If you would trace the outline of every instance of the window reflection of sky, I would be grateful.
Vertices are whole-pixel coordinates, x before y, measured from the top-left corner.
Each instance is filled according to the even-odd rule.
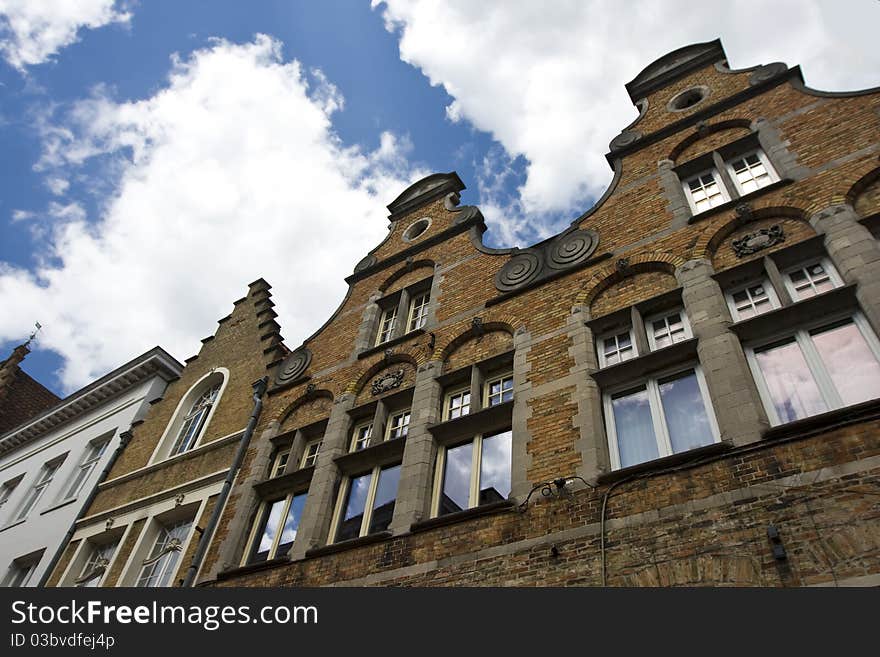
[[[345,511],[337,536],[337,540],[343,540],[359,536],[371,475],[367,474],[359,477],[352,478],[350,485]]]
[[[613,399],[612,404],[621,468],[657,458],[659,455],[652,422],[647,392],[645,389]]]
[[[259,546],[257,551],[260,553],[269,551],[270,550],[280,523],[281,515],[285,501],[286,500],[282,499],[272,503],[269,511],[267,520]]]
[[[880,397],[880,365],[855,324],[849,323],[811,336],[813,341],[845,406]]]
[[[370,522],[369,533],[377,532],[386,530],[390,524],[392,519],[400,475],[400,465],[383,469],[380,473],[373,506],[373,512]]]
[[[511,488],[510,473],[512,434],[509,430],[492,436],[486,436],[482,442],[482,452],[480,478],[480,504],[493,502],[508,498]]]
[[[712,443],[713,439],[705,407],[696,376],[693,371],[679,378],[661,383],[659,387],[663,408],[673,452],[677,453]]]
[[[781,422],[787,422],[819,413],[827,409],[800,349],[796,342],[792,342],[756,353],[755,357],[762,372],[775,408]]]
[[[469,442],[447,450],[444,474],[443,492],[444,500],[440,513],[447,513],[468,508],[469,504],[469,496],[472,462],[472,453],[473,449],[472,442]]]
[[[282,546],[288,545],[292,543],[296,536],[300,519],[307,495],[305,494],[293,496],[279,543],[279,548],[278,552],[282,553]]]

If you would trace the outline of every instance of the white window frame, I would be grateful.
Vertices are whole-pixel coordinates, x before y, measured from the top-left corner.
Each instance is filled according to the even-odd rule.
[[[596,340],[597,354],[600,368],[604,368],[610,366],[607,360],[604,345],[605,340],[613,338],[617,347],[616,355],[620,356],[620,347],[618,338],[625,333],[630,337],[630,348],[631,354],[628,358],[619,360],[611,365],[616,365],[627,361],[639,356],[637,345],[635,339],[633,328],[630,327],[624,330],[611,331],[601,334]]]
[[[427,322],[427,318],[430,301],[430,290],[426,290],[422,292],[414,293],[410,302],[407,325],[407,332],[416,330],[425,326]]]
[[[880,342],[861,312],[840,314],[827,317],[806,324],[794,330],[779,333],[746,346],[744,350],[763,405],[772,426],[779,426],[788,422],[782,422],[776,411],[775,405],[762,371],[757,361],[756,352],[771,344],[793,338],[803,356],[812,377],[827,408],[826,412],[846,407],[810,335],[812,331],[850,320],[857,328],[876,359],[880,363]]]
[[[312,440],[306,443],[304,447],[303,454],[300,464],[300,468],[309,467],[315,465],[322,447],[323,439],[318,439]],[[311,452],[311,447],[316,447],[313,455]]]
[[[619,449],[612,402],[614,398],[625,393],[645,389],[647,393],[654,434],[658,449],[658,459],[684,452],[673,452],[658,382],[688,371],[694,371],[712,434],[713,444],[721,441],[720,433],[706,382],[701,367],[697,362],[675,367],[628,384],[614,387],[603,393],[603,408],[607,430],[610,458],[613,470],[621,469]]]
[[[779,180],[779,177],[763,149],[758,148],[728,158],[725,163],[729,175],[738,193],[741,197],[751,194]],[[760,186],[756,189],[748,192],[743,189],[733,166],[734,161],[742,159],[752,155],[756,155],[764,167],[769,179],[767,183]]]
[[[364,506],[363,516],[357,538],[369,535],[369,527],[371,523],[373,514],[376,494],[378,488],[381,470],[396,467],[401,467],[402,463],[390,463],[392,464],[377,465],[367,472],[351,476],[346,476],[340,485],[327,542],[329,544],[338,542],[337,536],[344,512],[352,480],[369,474],[371,478]],[[395,506],[399,500],[400,484],[398,480],[398,489],[395,493]]]
[[[751,294],[750,289],[760,285],[764,288],[770,307],[768,310],[756,314],[751,317],[755,317],[759,315],[781,307],[781,304],[774,288],[769,279],[765,278],[753,280],[746,284],[735,287],[725,291],[726,300],[732,317],[734,321],[742,321],[737,305],[734,299],[735,294],[745,291],[749,299],[751,307],[755,309],[754,299]]]
[[[444,479],[447,450],[472,442],[471,469],[468,505],[467,510],[479,506],[480,479],[482,460],[482,446],[484,438],[490,438],[501,433],[511,431],[511,440],[513,440],[512,427],[495,431],[479,433],[463,441],[438,447],[435,467],[433,489],[431,504],[431,518],[438,517]],[[511,484],[513,479],[512,462],[510,466]]]
[[[690,176],[682,181],[682,187],[690,207],[693,215],[701,214],[715,208],[724,203],[731,200],[730,194],[719,171],[714,167],[710,167]],[[719,190],[722,200],[716,205],[712,205],[708,208],[702,210],[698,210],[690,185],[691,182],[708,174],[711,174]]]
[[[24,588],[28,585],[43,555],[38,558],[29,558],[23,562],[19,559],[14,559],[9,566],[6,574],[3,579],[2,586],[6,588],[16,587],[17,588]],[[18,575],[21,575],[20,581],[14,582]]]
[[[794,303],[805,300],[798,297],[798,293],[794,284],[791,279],[790,274],[799,270],[807,270],[808,267],[818,264],[820,264],[825,270],[834,289],[842,286],[843,282],[838,272],[831,262],[827,257],[822,256],[802,261],[797,264],[787,268],[781,272],[785,286],[788,291],[791,298]],[[816,293],[812,296],[817,296],[824,293],[816,292],[811,276],[810,279],[810,288]]]
[[[510,392],[513,397],[514,393],[514,379],[512,370],[505,370],[502,372],[496,372],[487,377],[484,385],[483,398],[483,408],[487,408],[507,402],[503,400],[504,393],[503,384],[505,380],[511,380],[511,385]],[[499,400],[495,405],[491,403],[492,396],[490,392],[491,386],[496,383],[501,383],[501,389]],[[512,399],[507,401],[514,401]]]
[[[112,563],[120,544],[120,537],[117,535],[116,540],[112,540],[106,543],[98,544],[89,541],[89,553],[72,584],[77,587],[101,587],[110,569]],[[104,556],[105,563],[102,565],[103,569],[87,580],[78,582],[77,581],[89,573],[90,567],[94,559],[94,564],[90,570],[94,570],[99,567],[98,561],[109,548],[109,556]],[[90,585],[89,582],[95,582]]]
[[[471,393],[470,385],[452,390],[446,393],[444,401],[444,405],[443,416],[444,420],[459,419],[451,417],[452,409],[452,402],[454,398],[462,397],[462,405],[458,407],[459,412],[466,407],[467,412],[460,412],[458,417],[462,417],[470,414],[471,401],[470,397]],[[464,395],[468,395],[468,400],[466,404],[464,402]]]
[[[653,322],[663,319],[668,329],[669,324],[666,320],[673,314],[678,314],[682,321],[684,336],[683,341],[693,338],[693,334],[689,320],[683,307],[669,309],[663,312],[658,313],[645,318],[644,323],[646,335],[651,352],[678,344],[676,341],[665,347],[657,347],[653,327]]]
[[[407,408],[389,414],[389,418],[386,424],[384,435],[384,441],[395,440],[399,438],[405,440],[408,436],[408,430],[411,422],[412,416],[411,408]],[[405,432],[404,435],[394,438],[391,437],[392,431],[398,428],[403,428]],[[406,418],[406,421],[401,424],[395,425],[395,420]]]
[[[78,496],[94,470],[104,455],[113,435],[108,436],[104,436],[89,442],[81,457],[80,465],[70,474],[63,490],[64,494],[63,500],[67,500],[74,499]]]
[[[185,518],[165,521],[154,520],[157,526],[144,559],[139,565],[135,574],[133,586],[140,588],[158,588],[174,586],[174,576],[180,569],[196,524],[196,517]],[[141,581],[147,568],[154,564],[144,564],[156,548],[159,542],[164,536],[163,532],[169,533],[184,524],[189,524],[179,544],[180,548],[162,554],[155,559],[164,561],[161,570],[161,574],[158,578],[159,583],[168,576],[167,581],[163,584],[142,584]],[[179,552],[179,557],[174,559],[164,559],[174,551]],[[151,572],[150,578],[154,577]]]
[[[284,500],[281,516],[281,523],[271,545],[266,561],[273,559],[277,556],[277,552],[293,499],[299,496],[308,495],[308,491],[302,491],[295,493],[288,493],[286,497],[264,500],[260,505],[250,532],[248,541],[240,562],[241,567],[253,563],[264,563],[251,561],[252,554],[265,529],[264,521],[268,521],[267,513],[270,506],[276,502]]]
[[[279,450],[273,459],[270,478],[274,478],[282,475],[290,459],[292,446],[288,446]]]
[[[67,454],[51,459],[43,464],[36,478],[31,485],[25,497],[20,503],[13,517],[12,522],[17,523],[25,520],[39,503],[52,483],[61,466],[66,458]]]
[[[0,510],[8,502],[23,479],[24,475],[19,475],[3,483],[0,487]]]
[[[394,335],[397,322],[398,307],[395,305],[384,310],[380,317],[375,345],[376,346],[386,343],[394,339]]]
[[[350,443],[349,452],[361,451],[369,447],[373,444],[374,423],[371,421],[358,423],[353,429]],[[360,441],[359,436],[362,429],[366,429],[366,433],[364,437],[365,443],[363,447],[359,448],[357,446]]]

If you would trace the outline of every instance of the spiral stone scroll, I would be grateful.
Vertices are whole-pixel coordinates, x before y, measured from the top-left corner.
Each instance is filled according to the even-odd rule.
[[[276,375],[275,385],[279,386],[284,385],[298,379],[304,374],[311,362],[312,358],[312,354],[308,348],[304,347],[290,354],[282,363]]]
[[[769,80],[785,72],[788,68],[786,64],[781,62],[775,62],[760,66],[749,76],[749,84],[753,86]]]
[[[541,257],[533,251],[524,251],[516,254],[499,270],[495,277],[495,287],[502,292],[510,291],[525,285],[535,279],[541,272],[543,263]]]
[[[598,245],[598,236],[596,232],[591,230],[577,230],[560,237],[551,244],[547,252],[546,264],[553,269],[565,269],[588,259],[595,251]]]

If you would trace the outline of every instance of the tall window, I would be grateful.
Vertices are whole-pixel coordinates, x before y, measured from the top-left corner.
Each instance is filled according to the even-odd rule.
[[[808,329],[802,329],[770,343],[747,349],[746,353],[772,424],[777,425],[880,397],[880,346],[860,314],[850,318]]]
[[[608,428],[612,468],[618,469],[710,444],[720,439],[708,399],[708,392],[699,368],[691,368],[665,377],[649,379],[640,384],[615,393],[606,393],[604,399],[606,423]]]
[[[171,448],[170,455],[180,454],[192,448],[200,435],[205,424],[209,413],[216,399],[220,389],[219,383],[202,393],[192,404],[189,411],[185,417],[183,423]]]
[[[364,449],[370,445],[373,431],[373,422],[356,426],[353,432],[352,441],[350,449],[352,452]]]
[[[177,568],[182,550],[188,536],[193,521],[191,519],[167,524],[161,524],[154,544],[143,564],[136,585],[140,587],[165,587],[171,584]]]
[[[97,587],[99,586],[108,567],[119,542],[111,542],[105,544],[92,546],[90,554],[79,575],[73,583],[78,587]]]
[[[8,570],[2,584],[5,587],[24,587],[29,584],[36,568],[42,555],[42,551],[40,554],[34,557],[23,557],[13,561]]]
[[[11,496],[17,486],[20,482],[23,476],[22,475],[4,483],[0,489],[0,509],[4,506]]]
[[[15,516],[15,521],[19,521],[25,519],[33,508],[35,507],[51,483],[57,471],[63,462],[64,458],[57,458],[43,465],[37,478],[19,508]]]
[[[273,460],[270,476],[272,478],[280,476],[284,473],[287,464],[291,453],[291,448],[289,447],[283,449],[278,452]]]
[[[296,537],[307,494],[302,493],[267,502],[258,520],[247,563],[258,563],[287,554]]]
[[[412,331],[423,327],[427,321],[428,308],[430,300],[430,293],[427,291],[415,296],[410,303],[409,319],[407,331]]]
[[[388,424],[386,440],[391,440],[399,438],[405,438],[408,434],[408,430],[411,417],[411,411],[407,408],[406,410],[392,415]]]
[[[508,430],[477,436],[463,443],[439,449],[435,478],[434,515],[438,516],[506,499],[510,496],[511,486],[512,431]]]
[[[63,499],[70,499],[76,497],[91,473],[95,468],[103,455],[109,442],[109,438],[105,438],[91,442],[86,448],[79,466],[74,472],[64,495]]]
[[[306,445],[304,451],[301,466],[303,468],[313,466],[315,465],[322,446],[322,440],[318,439],[311,442]]]
[[[392,520],[400,476],[400,464],[381,467],[375,467],[370,472],[348,478],[343,483],[338,500],[332,540],[337,542],[387,530]]]
[[[382,344],[391,340],[394,336],[394,332],[396,327],[397,315],[397,307],[395,306],[383,311],[380,322],[380,326],[377,336],[376,345]]]

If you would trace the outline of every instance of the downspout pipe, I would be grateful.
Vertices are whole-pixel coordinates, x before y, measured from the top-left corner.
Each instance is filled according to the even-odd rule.
[[[44,588],[61,558],[63,553],[75,532],[77,522],[81,519],[91,506],[98,493],[99,485],[104,482],[121,454],[132,438],[130,429],[120,433],[120,440],[118,445],[103,469],[84,503],[71,524],[39,581],[37,587]]]
[[[262,399],[268,386],[268,378],[264,377],[252,384],[254,405],[249,421],[243,434],[234,460],[228,472],[214,507],[210,520],[201,535],[198,546],[181,586],[191,588],[194,584],[195,578],[209,547],[214,532],[219,522],[234,481],[243,461],[251,439],[262,410]]]

